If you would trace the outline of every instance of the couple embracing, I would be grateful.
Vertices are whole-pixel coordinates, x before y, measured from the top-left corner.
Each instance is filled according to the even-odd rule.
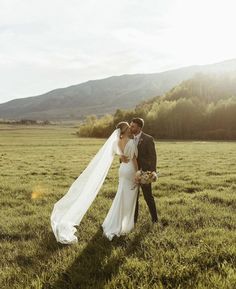
[[[116,126],[116,130],[110,136],[102,147],[90,162],[86,169],[82,173],[74,182],[65,196],[58,201],[55,205],[51,217],[51,225],[57,241],[66,244],[74,243],[78,241],[77,237],[75,236],[76,228],[98,193],[103,183],[116,153],[120,157],[119,178],[118,188],[115,197],[102,225],[103,233],[110,241],[115,236],[119,236],[129,233],[134,227],[138,217],[140,186],[142,189],[143,195],[149,209],[153,224],[158,221],[157,211],[152,191],[151,183],[146,183],[137,185],[138,181],[136,173],[138,170],[156,172],[156,152],[153,138],[142,131],[144,124],[143,118],[133,118],[130,124],[126,122],[121,122]]]

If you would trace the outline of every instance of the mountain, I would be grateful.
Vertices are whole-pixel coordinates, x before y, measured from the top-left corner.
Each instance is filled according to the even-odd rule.
[[[174,87],[169,91],[161,98],[164,100],[173,101],[178,100],[182,98],[189,99],[197,99],[203,103],[207,104],[208,103],[215,103],[220,100],[224,100],[236,96],[236,71],[233,71],[220,74],[196,74],[194,78],[183,81],[182,83]],[[155,101],[155,99],[152,100]]]
[[[56,120],[73,120],[80,119],[90,114],[102,115],[106,113],[112,113],[117,109],[123,109],[134,108],[140,102],[156,96],[161,95],[183,81],[193,77],[196,73],[213,74],[219,74],[227,72],[236,72],[236,58],[222,62],[208,65],[186,67],[159,73],[113,76],[108,78],[97,80],[91,80],[87,82],[63,88],[53,90],[47,93],[41,95],[12,100],[6,103],[0,104],[0,119],[21,119]]]

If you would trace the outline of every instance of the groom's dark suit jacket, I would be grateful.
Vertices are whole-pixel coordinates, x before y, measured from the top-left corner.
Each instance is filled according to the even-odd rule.
[[[138,156],[137,160],[139,169],[142,169],[143,171],[147,171],[147,170],[156,172],[156,165],[157,159],[154,141],[153,137],[143,132],[142,133],[139,139],[138,148]]]

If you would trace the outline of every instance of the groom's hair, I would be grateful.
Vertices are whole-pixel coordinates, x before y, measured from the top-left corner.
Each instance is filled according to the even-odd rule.
[[[132,122],[137,124],[140,128],[143,128],[144,126],[144,120],[141,118],[134,118],[133,117]]]

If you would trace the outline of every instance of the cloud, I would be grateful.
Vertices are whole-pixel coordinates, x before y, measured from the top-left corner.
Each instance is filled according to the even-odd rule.
[[[39,1],[33,0],[0,0],[0,75],[2,82],[0,89],[0,103],[13,98],[30,96],[40,94],[53,89],[79,83],[87,80],[129,73],[147,73],[156,72],[187,65],[208,63],[235,57],[236,46],[234,39],[234,29],[236,22],[234,15],[234,1],[230,0],[221,1],[168,0],[164,1],[158,0],[141,1],[137,0],[103,0],[99,1],[95,0],[80,1],[76,0],[43,0]]]

